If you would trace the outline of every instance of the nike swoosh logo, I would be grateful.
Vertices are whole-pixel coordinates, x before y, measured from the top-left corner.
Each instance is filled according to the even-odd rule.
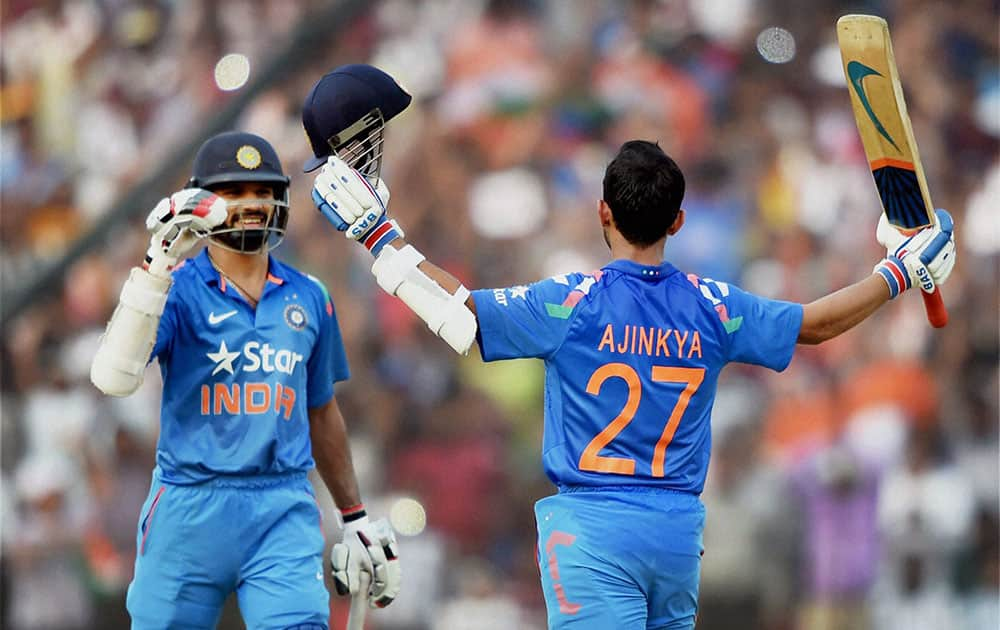
[[[214,312],[210,312],[208,318],[209,324],[215,325],[223,321],[236,314],[237,312],[235,309],[230,311],[216,316]]]
[[[890,136],[876,115],[871,106],[862,84],[864,77],[871,75],[882,76],[879,72],[857,61],[850,61],[847,66],[847,72],[852,86],[859,98],[867,114],[873,123],[877,132],[881,135],[899,152],[901,152],[899,148]]]

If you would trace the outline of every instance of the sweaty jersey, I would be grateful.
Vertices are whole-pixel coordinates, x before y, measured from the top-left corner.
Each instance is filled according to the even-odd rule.
[[[764,299],[727,284],[683,274],[667,262],[655,267],[618,259],[595,273],[559,275],[531,285],[473,292],[479,323],[479,344],[484,361],[530,357],[546,361],[543,462],[546,473],[557,486],[656,486],[700,495],[706,477],[711,443],[710,416],[720,371],[728,362],[745,362],[783,371],[791,359],[803,316],[800,304]]]
[[[310,470],[313,466],[307,409],[323,406],[332,399],[334,382],[347,379],[349,371],[332,301],[322,284],[269,256],[268,276],[259,304],[254,310],[212,265],[206,250],[173,272],[173,281],[151,358],[158,358],[164,385],[161,409],[161,426],[156,459],[163,481],[182,484],[197,483],[221,475],[261,475]]]

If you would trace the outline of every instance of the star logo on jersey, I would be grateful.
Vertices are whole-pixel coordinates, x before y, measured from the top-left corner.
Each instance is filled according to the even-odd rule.
[[[234,374],[233,362],[241,353],[237,351],[230,352],[228,349],[224,340],[222,340],[218,351],[213,353],[206,353],[206,356],[211,360],[217,364],[212,373],[213,376],[223,370],[227,371],[230,375]]]
[[[520,285],[510,288],[511,298],[517,298],[526,299],[526,295],[530,287],[524,285]]]

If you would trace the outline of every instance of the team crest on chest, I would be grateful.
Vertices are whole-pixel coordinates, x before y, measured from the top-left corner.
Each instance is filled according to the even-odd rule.
[[[294,330],[299,331],[305,328],[308,321],[305,310],[298,304],[289,304],[284,311],[284,318],[287,325]]]

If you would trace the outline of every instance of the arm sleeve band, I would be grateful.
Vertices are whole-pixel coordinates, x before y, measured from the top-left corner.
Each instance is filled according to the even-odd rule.
[[[109,322],[91,366],[91,382],[104,393],[113,396],[127,396],[136,390],[142,382],[144,371],[154,344],[160,317],[163,313],[172,279],[157,277],[140,268],[133,268],[128,279],[122,289],[118,305]]]
[[[416,266],[426,258],[410,244],[399,250],[384,246],[373,264],[372,271],[379,285],[387,292],[398,297],[429,326],[432,332],[442,338],[458,353],[466,354],[474,341],[477,327],[475,316],[465,304],[470,294],[464,286],[460,286],[454,295],[449,293]]]

